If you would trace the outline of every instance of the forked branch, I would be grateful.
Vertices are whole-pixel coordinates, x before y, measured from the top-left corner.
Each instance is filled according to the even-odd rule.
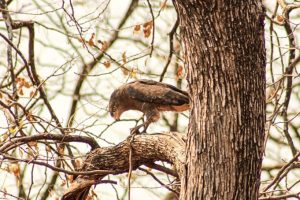
[[[173,164],[179,176],[182,174],[185,158],[184,152],[185,146],[184,135],[179,133],[171,132],[173,133],[153,134],[143,134],[134,136],[133,140],[130,141],[130,137],[116,146],[103,148],[98,148],[89,153],[81,169],[82,171],[101,170],[113,170],[113,174],[119,174],[128,172],[129,166],[129,151],[131,145],[132,151],[132,156],[131,165],[133,170],[137,169],[139,166],[153,163],[156,161],[162,161]],[[62,200],[85,199],[88,194],[90,187],[95,184],[101,183],[101,181],[107,174],[97,174],[90,176],[81,175],[77,177],[68,191],[63,195]]]

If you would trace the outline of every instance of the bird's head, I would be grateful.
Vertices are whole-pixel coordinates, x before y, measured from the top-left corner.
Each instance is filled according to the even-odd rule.
[[[112,104],[114,105],[109,106],[109,110],[111,117],[112,117],[116,120],[120,120],[121,113],[118,112],[118,108],[117,104]]]
[[[119,97],[118,92],[117,90],[113,92],[110,98],[109,105],[109,112],[111,116],[112,117],[116,120],[120,120],[120,117],[123,111],[122,110],[122,105],[120,101],[122,100]]]

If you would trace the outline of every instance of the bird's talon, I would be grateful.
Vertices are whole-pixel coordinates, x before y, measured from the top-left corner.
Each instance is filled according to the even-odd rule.
[[[144,131],[140,132],[140,134],[146,134],[147,133],[146,130],[142,130]]]
[[[140,130],[139,132],[138,128],[131,128],[130,131],[130,135],[133,135],[140,134]]]
[[[143,133],[146,133],[146,130],[149,125],[150,124],[157,121],[160,117],[160,111],[172,111],[179,112],[184,111],[189,109],[189,98],[188,93],[168,84],[154,81],[150,80],[138,80],[126,84],[120,87],[114,91],[111,95],[109,103],[109,111],[112,117],[119,120],[122,113],[128,110],[138,110],[144,113],[146,117],[146,121],[142,121],[144,123],[129,130],[131,135],[140,134],[139,128],[144,127]]]

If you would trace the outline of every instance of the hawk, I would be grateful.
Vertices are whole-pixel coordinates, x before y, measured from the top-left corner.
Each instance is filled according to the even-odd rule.
[[[141,79],[123,85],[115,90],[111,95],[109,103],[109,110],[110,114],[114,119],[119,120],[123,112],[130,110],[137,110],[143,112],[146,117],[146,119],[144,123],[132,129],[130,133],[138,133],[140,128],[144,127],[143,133],[144,131],[145,133],[148,127],[152,122],[156,122],[160,117],[160,111],[172,111],[179,112],[184,111],[189,109],[189,100],[188,93],[168,84],[154,81]]]

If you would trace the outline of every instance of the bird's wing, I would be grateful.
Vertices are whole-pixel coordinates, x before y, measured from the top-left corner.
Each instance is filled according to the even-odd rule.
[[[151,80],[142,79],[138,80],[138,82],[149,85],[160,85],[162,87],[166,87],[171,89],[182,94],[186,96],[188,96],[188,93],[185,91],[183,91],[172,85],[166,83],[158,82]]]
[[[180,105],[188,104],[189,100],[187,92],[185,92],[171,85],[154,81],[148,80],[140,80],[129,83],[127,87],[127,91],[130,98],[145,102],[163,105],[177,106]]]

